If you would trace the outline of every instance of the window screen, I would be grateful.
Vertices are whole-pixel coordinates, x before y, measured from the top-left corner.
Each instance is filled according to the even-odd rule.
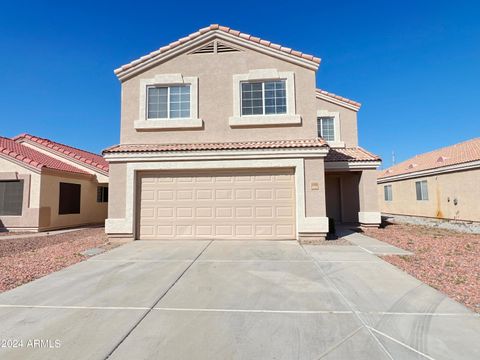
[[[81,184],[65,183],[60,183],[59,204],[59,215],[68,214],[80,214],[81,192]]]
[[[241,84],[241,111],[242,115],[257,115],[286,114],[287,110],[286,99],[286,80],[276,80],[278,81],[246,82]]]
[[[22,215],[23,193],[23,188],[24,184],[23,180],[17,180],[13,181],[0,181],[0,215],[6,215],[17,216]]]
[[[334,141],[335,139],[334,117],[320,117],[318,118],[317,119],[317,124],[318,136],[322,138],[326,141]]]
[[[150,119],[186,118],[190,118],[190,85],[182,85],[178,86],[152,87],[147,87],[147,118]]]

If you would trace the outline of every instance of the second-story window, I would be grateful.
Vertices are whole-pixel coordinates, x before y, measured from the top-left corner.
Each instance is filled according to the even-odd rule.
[[[317,117],[317,122],[318,136],[322,138],[326,141],[335,141],[335,125],[334,121],[335,121],[334,117],[319,117],[318,119]]]
[[[241,115],[260,115],[283,114],[287,114],[286,95],[286,80],[275,80],[275,81],[241,82]]]
[[[149,119],[190,118],[190,85],[177,85],[175,86],[152,86],[147,88],[147,118]]]

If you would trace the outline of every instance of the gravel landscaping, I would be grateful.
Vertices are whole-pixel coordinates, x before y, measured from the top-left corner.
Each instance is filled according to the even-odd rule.
[[[83,251],[92,248],[103,248],[108,249],[116,246],[109,243],[104,232],[104,228],[91,228],[62,234],[43,236],[14,239],[0,239],[0,292],[8,290],[76,263],[88,258],[80,254]]]
[[[431,286],[443,292],[452,298],[464,304],[475,312],[480,312],[480,235],[456,232],[448,230],[408,224],[390,224],[381,229],[369,228],[364,230],[364,234],[412,252],[414,256],[382,256],[383,259],[400,268]]]

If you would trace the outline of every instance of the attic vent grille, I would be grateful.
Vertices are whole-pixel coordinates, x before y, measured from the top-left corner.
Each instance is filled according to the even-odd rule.
[[[234,52],[241,51],[237,49],[225,44],[218,41],[213,41],[191,52],[190,54],[198,54],[215,53],[219,53]]]
[[[210,53],[214,53],[214,42],[212,42],[204,46],[199,48],[192,52],[192,54]]]
[[[231,47],[220,42],[217,42],[217,53],[234,52],[235,52],[240,50]]]

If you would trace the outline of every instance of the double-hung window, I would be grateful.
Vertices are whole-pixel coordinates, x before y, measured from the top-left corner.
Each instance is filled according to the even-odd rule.
[[[335,119],[336,118],[328,116],[330,117],[321,117],[317,118],[317,124],[318,136],[322,138],[326,141],[335,141]]]
[[[275,80],[273,81],[266,81],[244,82],[241,83],[241,115],[263,115],[286,114],[287,112],[286,80]]]
[[[415,182],[416,190],[416,199],[419,200],[428,200],[428,189],[427,180],[422,180],[424,181],[419,181]]]
[[[385,185],[384,188],[384,197],[385,201],[392,201],[393,197],[392,196],[392,185]]]
[[[171,86],[151,86],[147,88],[147,119],[167,119],[190,118],[190,85],[173,85]]]

